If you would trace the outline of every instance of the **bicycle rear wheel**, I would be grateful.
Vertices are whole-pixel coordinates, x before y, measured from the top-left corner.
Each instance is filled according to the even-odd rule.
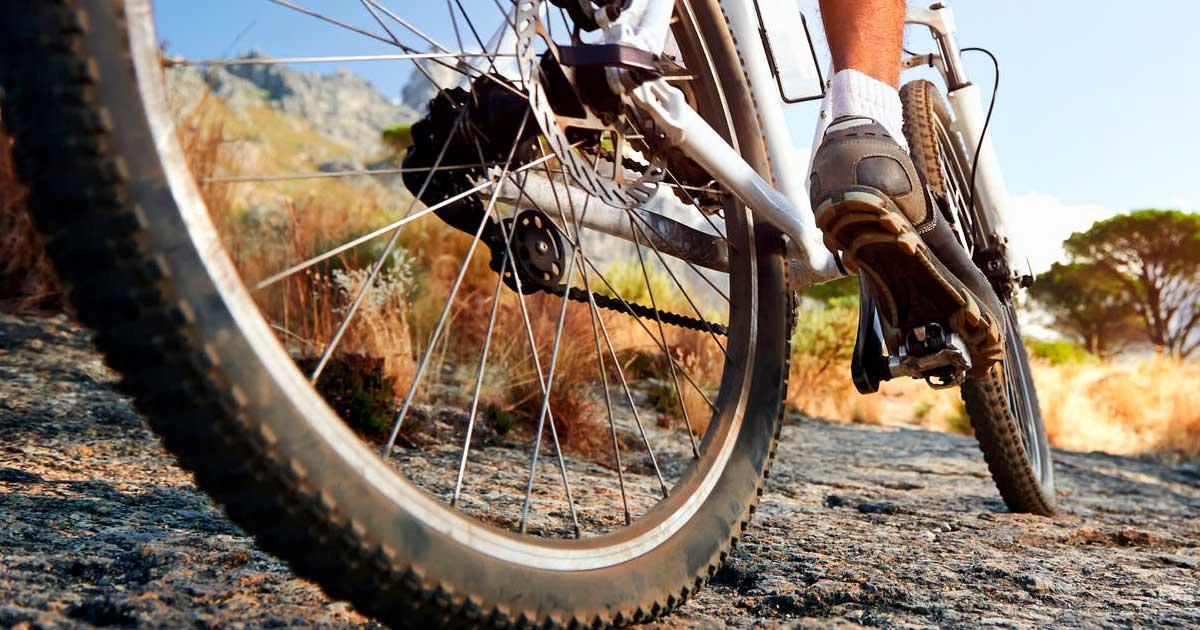
[[[438,199],[424,196],[439,166],[426,164],[408,215],[384,215],[379,234],[397,234],[399,225],[419,225],[407,253],[456,253],[448,274],[444,257],[430,256],[419,280],[374,313],[406,308],[407,323],[396,334],[415,347],[384,435],[364,437],[351,431],[312,386],[349,350],[374,347],[355,338],[382,329],[347,324],[379,275],[394,271],[391,245],[372,252],[371,265],[354,269],[344,256],[309,251],[274,275],[254,274],[227,240],[249,225],[222,226],[211,184],[261,186],[262,177],[200,171],[164,87],[164,66],[188,65],[163,56],[150,0],[0,4],[0,79],[21,173],[31,185],[30,206],[81,317],[166,446],[237,522],[302,575],[386,623],[561,624],[601,626],[655,618],[681,604],[712,575],[750,517],[779,426],[788,337],[781,239],[678,156],[663,155],[627,112],[621,126],[572,130],[572,156],[546,152],[549,143],[500,126],[474,127],[463,157],[507,133],[499,158],[468,165],[473,179],[438,180],[443,198],[480,193],[471,233],[461,229],[463,214],[437,214]],[[607,162],[616,187],[618,169],[657,175],[657,184],[726,247],[725,271],[713,284],[717,314],[695,301],[706,273],[672,260],[633,207],[625,207],[646,304],[627,304],[610,268],[586,256],[599,248],[574,209],[535,206],[522,178],[512,195],[506,174],[543,172],[552,199],[571,203],[575,191],[560,171],[571,161]],[[677,75],[700,113],[765,174],[766,158],[743,71],[716,0],[680,3],[673,28]],[[478,11],[449,9],[458,45],[424,53],[432,33],[377,2],[364,2],[357,26],[340,17],[303,11],[315,23],[367,35],[413,60],[440,59],[470,79],[466,99],[481,103],[480,89],[528,96],[524,78],[495,70],[507,62],[479,36]],[[312,277],[300,289],[307,307],[337,318],[307,320],[275,306],[288,298],[261,292],[303,280],[312,271],[351,286],[341,302],[320,302]],[[293,212],[304,181],[331,175],[315,170],[259,190],[258,200],[285,198]],[[679,309],[696,308],[691,335],[667,335],[665,286]],[[569,356],[586,358],[583,378],[564,386],[578,406],[553,396]],[[442,134],[441,154],[464,124],[413,126],[414,139]],[[503,245],[491,276],[484,232],[492,215]],[[489,410],[480,384],[506,386],[523,377],[524,390],[507,389]],[[599,439],[572,445],[567,432],[600,421]],[[569,18],[551,10],[545,35],[570,33]],[[418,296],[443,288],[447,299],[421,311]],[[537,275],[559,294],[524,297]],[[521,355],[500,378],[487,370],[499,357]],[[257,165],[297,165],[283,152]],[[529,236],[523,255],[512,248],[518,229]],[[541,245],[568,256],[547,263]],[[359,189],[339,188],[340,200],[352,202]],[[469,484],[483,470],[494,487]],[[721,205],[712,216],[699,211],[714,199]],[[640,339],[622,348],[616,331]],[[434,103],[462,96],[444,88]],[[506,334],[492,330],[499,320],[514,324]],[[612,329],[636,311],[639,323]],[[471,108],[461,99],[448,106],[458,113]],[[304,152],[326,145],[308,136]],[[471,442],[487,425],[486,445]]]
[[[1055,488],[1052,458],[1012,295],[1000,295],[1004,310],[1006,335],[1004,359],[984,376],[965,380],[961,389],[967,413],[996,485],[1010,510],[1050,516],[1055,512]],[[935,194],[940,210],[955,228],[965,247],[973,254],[987,242],[987,235],[981,233],[968,200],[970,193],[970,162],[957,135],[952,130],[952,119],[935,86],[928,81],[918,80],[903,85],[901,95],[904,111],[904,129],[918,172],[924,182]]]

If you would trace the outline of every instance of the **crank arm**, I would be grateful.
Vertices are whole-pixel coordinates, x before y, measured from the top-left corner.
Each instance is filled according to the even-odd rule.
[[[833,257],[824,246],[811,211],[799,207],[770,184],[698,114],[687,104],[684,94],[663,79],[644,82],[629,93],[635,105],[652,117],[660,130],[666,134],[671,143],[700,165],[753,212],[755,216],[778,228],[788,239],[787,256],[798,264],[789,266],[802,277],[793,279],[795,284],[804,286],[826,281],[842,276]]]

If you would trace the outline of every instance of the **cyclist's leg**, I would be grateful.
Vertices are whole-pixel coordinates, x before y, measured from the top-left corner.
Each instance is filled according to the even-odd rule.
[[[904,0],[821,0],[820,8],[827,38],[836,70],[853,69],[897,88],[899,84],[900,64],[905,6]]]
[[[835,68],[830,88],[828,105],[832,120],[849,117],[861,117],[873,120],[882,125],[901,146],[907,145],[902,130],[902,112],[898,93],[905,7],[904,0],[820,0],[820,9]]]
[[[898,91],[905,7],[904,0],[820,0],[822,16],[835,65],[826,107],[831,120],[814,155],[810,177],[810,200],[828,246],[842,255],[847,268],[869,278],[893,345],[900,336],[931,323],[950,326],[968,344],[976,373],[981,373],[1003,353],[1000,303],[988,282],[958,242],[952,230],[929,201],[908,152]]]

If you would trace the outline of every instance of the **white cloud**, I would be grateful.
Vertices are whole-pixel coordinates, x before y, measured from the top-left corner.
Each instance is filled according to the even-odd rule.
[[[1096,221],[1119,214],[1121,210],[1094,204],[1068,204],[1049,194],[1037,192],[1010,195],[1007,213],[1008,231],[1014,246],[1014,262],[1021,270],[1025,266],[1020,261],[1026,256],[1035,274],[1044,271],[1052,264],[1065,258],[1061,243],[1074,232],[1085,230]]]

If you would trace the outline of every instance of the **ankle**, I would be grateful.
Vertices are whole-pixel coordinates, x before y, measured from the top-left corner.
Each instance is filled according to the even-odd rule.
[[[907,151],[908,145],[903,133],[903,119],[901,102],[897,88],[854,69],[844,69],[836,72],[832,78],[828,98],[828,109],[831,121],[846,116],[853,116],[869,118],[877,122]]]

